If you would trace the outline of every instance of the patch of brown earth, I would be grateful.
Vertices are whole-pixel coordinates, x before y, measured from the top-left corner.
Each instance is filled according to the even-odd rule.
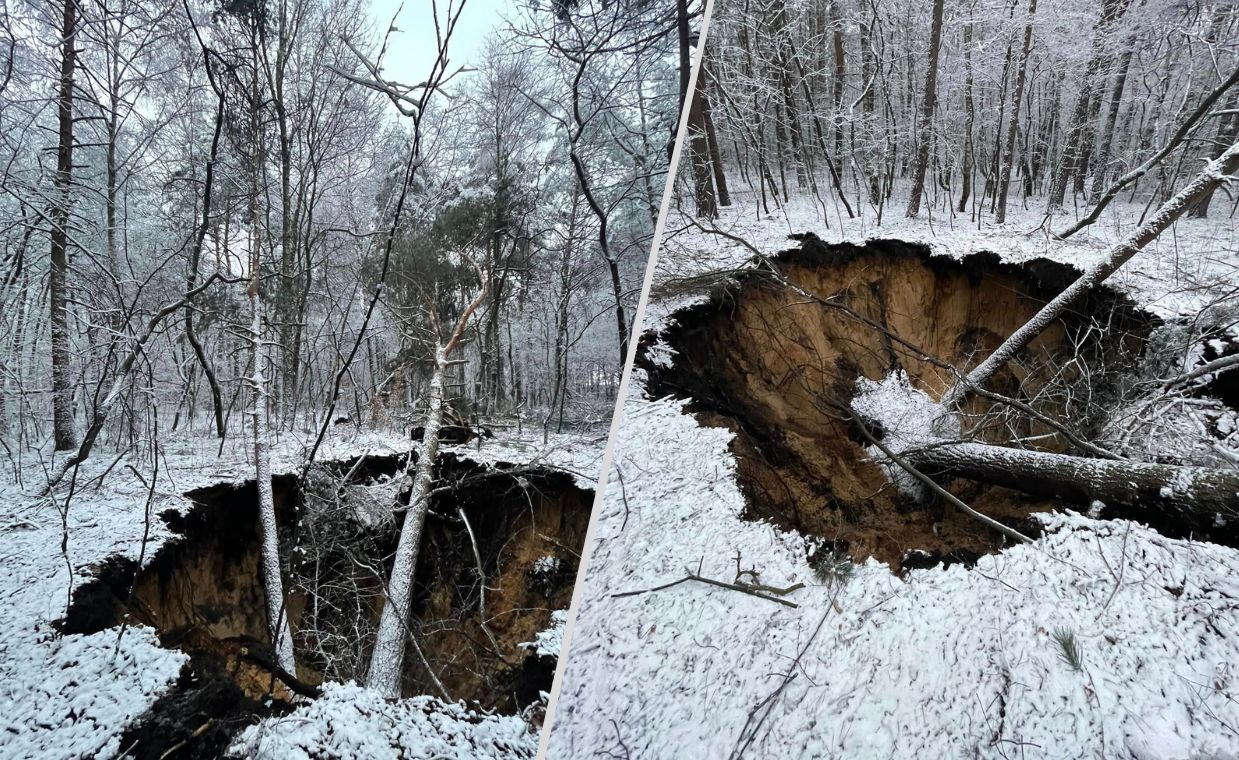
[[[926,248],[895,241],[874,241],[864,246],[828,245],[810,236],[801,248],[776,259],[781,277],[817,298],[809,298],[767,274],[755,273],[716,292],[708,303],[680,311],[662,337],[677,353],[672,369],[656,366],[643,351],[639,363],[648,372],[651,397],[673,394],[691,398],[704,423],[735,430],[733,448],[750,516],[825,539],[858,559],[872,556],[897,568],[935,558],[966,561],[1002,547],[1003,537],[943,504],[916,504],[889,485],[883,471],[868,459],[861,435],[841,415],[838,404],[853,397],[859,376],[879,380],[896,369],[906,371],[914,386],[937,398],[953,381],[951,366],[965,371],[976,364],[1074,278],[1074,270],[1042,260],[1019,267],[1003,264],[995,256],[979,255],[960,261],[930,256]],[[1080,380],[1104,366],[1113,369],[1139,356],[1151,319],[1109,291],[1099,292],[1041,334],[987,387],[1033,405],[1038,411],[1085,431],[1094,421],[1081,417],[1094,407],[1087,395],[1107,390]],[[1048,425],[975,396],[964,409],[968,437],[1005,444],[1018,437],[1030,448],[1065,452],[1068,443]],[[1004,489],[961,481],[946,484],[954,493],[985,514],[1023,531],[1034,530],[1028,515],[1056,505]]]
[[[413,611],[421,649],[452,697],[515,713],[550,689],[555,662],[528,653],[519,646],[550,626],[552,611],[568,607],[593,498],[592,492],[577,487],[570,476],[546,469],[505,466],[491,471],[445,454],[436,471],[442,487],[432,501],[414,587]],[[272,673],[259,564],[256,492],[252,482],[239,486],[223,485],[190,493],[196,505],[187,515],[170,512],[160,516],[180,538],[165,544],[135,578],[133,561],[115,558],[100,568],[97,580],[80,588],[60,628],[69,633],[89,633],[120,624],[128,611],[130,620],[157,628],[165,646],[183,649],[194,657],[176,690],[161,702],[204,700],[212,705],[212,726],[226,719],[238,727],[258,717],[251,708],[271,696],[286,702],[292,694]],[[319,582],[358,591],[356,631],[372,632],[378,619],[381,584],[374,571],[387,572],[398,535],[393,522],[360,529],[374,556],[321,558],[332,568]],[[316,660],[304,624],[312,598],[288,582],[288,610],[297,645],[298,679],[310,687],[321,682],[326,663]],[[281,476],[273,481],[282,546],[297,547],[294,529],[301,498],[295,478]],[[411,646],[405,656],[405,694],[437,694],[434,684]],[[494,644],[483,629],[479,608],[480,580],[472,541],[457,509],[467,514],[482,561],[486,582],[485,613]],[[366,477],[398,472],[400,461],[367,461]],[[368,661],[371,640],[358,636],[350,662],[358,667]],[[206,681],[212,690],[208,699],[201,693]],[[159,731],[143,733],[152,741]],[[149,718],[163,720],[156,709]]]
[[[594,494],[575,487],[568,476],[531,473],[515,475],[493,474],[463,479],[435,510],[445,518],[431,524],[419,561],[418,586],[424,590],[424,605],[414,611],[422,624],[422,646],[427,658],[453,698],[472,699],[487,707],[513,712],[539,699],[539,691],[549,691],[554,662],[541,662],[519,646],[549,627],[552,611],[568,608]],[[477,563],[466,526],[455,518],[458,507],[466,513],[482,560],[486,584],[483,621]],[[413,667],[409,675],[412,687],[430,694],[423,674]]]

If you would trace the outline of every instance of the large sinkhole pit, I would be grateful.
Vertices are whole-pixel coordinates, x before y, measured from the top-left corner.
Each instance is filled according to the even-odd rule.
[[[748,516],[822,539],[824,544],[860,559],[874,557],[896,569],[971,560],[1003,547],[1003,536],[941,502],[920,503],[900,494],[866,452],[859,430],[822,399],[853,398],[859,377],[877,380],[902,369],[914,385],[937,399],[954,379],[950,365],[963,371],[974,366],[1079,274],[1075,269],[1043,259],[1013,266],[988,253],[959,260],[931,255],[927,247],[896,241],[827,245],[812,235],[771,261],[781,277],[762,266],[715,288],[708,301],[675,312],[664,331],[644,336],[637,363],[646,372],[648,396],[686,398],[702,423],[727,427],[737,433],[732,445]],[[1156,319],[1111,289],[1101,288],[1046,330],[986,386],[1025,403],[1087,437],[1103,424],[1099,412],[1136,368]],[[1035,416],[974,396],[962,408],[965,438],[1054,452],[1076,453],[1062,435]],[[1038,532],[1032,513],[1075,505],[958,478],[942,484],[977,510],[1029,535]],[[1141,519],[1171,534],[1207,530],[1208,526],[1178,526],[1126,504],[1121,515]],[[806,292],[846,308],[833,308],[806,297]]]
[[[414,587],[413,623],[424,658],[452,698],[514,715],[551,690],[555,660],[521,646],[552,625],[552,611],[568,608],[594,493],[577,487],[571,476],[551,469],[501,465],[489,469],[444,453],[436,465],[436,488],[423,536]],[[132,621],[156,628],[164,646],[179,648],[192,656],[175,687],[127,730],[122,742],[132,757],[160,757],[175,746],[177,757],[218,757],[238,730],[264,716],[288,710],[294,694],[273,675],[259,560],[257,496],[253,481],[191,491],[192,510],[159,515],[179,538],[164,545],[136,575],[134,560],[115,557],[101,568],[95,581],[79,588],[61,627],[67,633],[91,633]],[[363,680],[381,606],[382,590],[398,537],[400,518],[374,507],[392,493],[407,501],[396,477],[404,468],[403,456],[329,465],[330,477],[307,478],[304,488],[294,476],[276,477],[273,483],[284,565],[287,603],[298,661],[297,679],[310,689],[325,680]],[[440,693],[411,646],[405,656],[404,694]],[[478,559],[486,576],[483,600]],[[341,488],[344,473],[353,475]]]

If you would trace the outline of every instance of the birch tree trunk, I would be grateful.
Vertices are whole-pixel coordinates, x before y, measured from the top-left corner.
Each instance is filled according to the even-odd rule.
[[[1239,168],[1239,142],[1233,144],[1216,159],[1210,162],[1196,178],[1168,201],[1128,239],[1112,247],[1102,258],[1009,337],[988,357],[949,390],[942,398],[942,405],[953,408],[967,393],[969,388],[982,385],[1063,313],[1068,307],[1106,279],[1157,237],[1194,204],[1231,179],[1231,175]]]
[[[255,268],[249,291],[251,310],[251,340],[253,371],[250,379],[253,397],[253,427],[256,487],[258,495],[261,542],[261,570],[266,599],[267,617],[271,643],[277,663],[289,674],[296,674],[296,664],[283,591],[270,461],[268,411],[268,381],[264,374],[265,356],[262,326],[262,306],[259,292],[260,272]]]
[[[77,446],[73,409],[73,387],[70,364],[69,329],[69,302],[67,290],[68,260],[68,232],[74,149],[74,125],[73,106],[76,57],[77,0],[64,0],[62,23],[63,46],[58,97],[58,139],[54,197],[55,201],[50,210],[50,272],[49,281],[54,445],[57,451],[71,450]]]
[[[271,388],[270,379],[266,377],[267,361],[263,332],[262,265],[262,245],[265,216],[260,214],[261,180],[266,160],[261,123],[262,96],[259,92],[257,30],[251,30],[250,50],[254,58],[254,75],[249,84],[249,111],[248,136],[254,153],[250,156],[247,217],[250,282],[247,291],[251,312],[251,376],[254,466],[258,499],[261,548],[260,564],[265,595],[270,640],[276,663],[291,675],[297,673],[291,634],[288,625],[280,565],[278,535],[270,467],[268,402]]]
[[[482,291],[463,312],[447,344],[435,346],[435,365],[428,391],[426,418],[409,500],[387,587],[387,598],[382,611],[370,662],[367,685],[390,698],[399,698],[412,589],[422,535],[431,495],[434,467],[437,457],[444,414],[444,382],[449,356],[460,340],[471,317],[488,295],[489,273],[481,273]]]
[[[435,353],[435,366],[429,387],[427,415],[421,444],[418,449],[415,473],[410,497],[387,588],[387,599],[382,611],[370,662],[367,686],[390,698],[399,698],[413,580],[425,522],[443,418],[443,387],[447,361],[445,348],[437,345]]]

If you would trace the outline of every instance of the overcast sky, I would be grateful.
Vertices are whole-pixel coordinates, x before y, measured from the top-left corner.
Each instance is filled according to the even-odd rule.
[[[401,32],[393,33],[385,61],[384,71],[387,78],[409,84],[423,81],[429,71],[437,52],[431,0],[384,0],[371,0],[370,11],[375,27],[381,34],[403,4],[395,24]],[[452,38],[449,53],[451,69],[474,62],[488,34],[495,28],[503,24],[503,17],[511,14],[517,9],[514,0],[468,0]],[[446,13],[447,0],[440,0],[440,14]]]

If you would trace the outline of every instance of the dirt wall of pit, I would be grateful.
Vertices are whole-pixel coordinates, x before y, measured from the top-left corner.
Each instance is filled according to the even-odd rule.
[[[426,659],[453,698],[474,701],[487,708],[515,713],[550,689],[554,666],[519,647],[550,626],[551,612],[568,607],[593,499],[593,491],[578,488],[570,475],[547,469],[503,465],[493,470],[443,454],[435,474],[442,487],[432,501],[415,578],[412,613]],[[246,700],[261,700],[268,692],[285,699],[291,694],[258,663],[271,661],[259,564],[259,539],[256,491],[252,481],[238,486],[227,484],[190,492],[195,507],[185,514],[169,512],[160,516],[178,537],[160,548],[140,573],[131,560],[115,558],[102,568],[96,581],[79,589],[61,628],[68,633],[88,633],[119,625],[125,618],[157,629],[165,646],[181,648],[194,655],[197,670],[232,680]],[[320,580],[361,590],[357,608],[368,618],[356,629],[372,631],[380,613],[382,582],[375,572],[388,573],[398,534],[398,520],[367,528],[373,557],[326,557],[331,569]],[[302,626],[310,602],[305,591],[285,577],[286,599],[298,652],[298,678],[310,686],[322,682],[324,667],[311,654],[314,648]],[[283,551],[296,553],[302,495],[295,477],[276,477],[273,483]],[[438,693],[425,667],[410,646],[405,657],[405,694]],[[393,459],[368,461],[362,471],[366,478],[397,474],[403,462]],[[474,540],[485,575],[485,618],[490,635],[482,628],[480,578]],[[354,641],[356,663],[367,662],[369,641]],[[554,571],[535,572],[535,565],[554,557]],[[459,511],[463,511],[475,536],[472,541]],[[334,468],[347,473],[351,462]]]
[[[642,350],[637,363],[646,370],[650,397],[672,394],[691,399],[703,422],[734,429],[740,483],[747,498],[749,515],[825,539],[859,559],[874,556],[896,568],[922,558],[967,560],[1002,545],[999,535],[940,504],[916,505],[890,487],[882,470],[869,461],[858,433],[841,416],[837,402],[851,399],[859,376],[877,380],[898,369],[907,373],[914,386],[937,398],[952,382],[955,370],[972,368],[1077,275],[1071,268],[1043,260],[1013,267],[988,254],[958,260],[932,256],[926,247],[895,241],[828,245],[808,235],[801,246],[774,260],[783,282],[758,270],[716,291],[707,303],[679,311],[661,337],[677,353],[672,368],[657,365]],[[988,388],[1031,404],[1039,411],[1085,431],[1094,421],[1078,417],[1093,405],[1080,393],[1105,394],[1106,387],[1082,387],[1083,373],[1127,364],[1139,356],[1153,319],[1110,290],[1101,290],[1047,329],[991,381]],[[964,409],[968,434],[981,440],[1008,441],[1015,434],[1043,450],[1062,451],[1069,447],[1059,434],[1034,418],[974,397]],[[1050,505],[1005,489],[960,482],[953,484],[962,499],[1003,522],[1030,531],[1029,514]]]

